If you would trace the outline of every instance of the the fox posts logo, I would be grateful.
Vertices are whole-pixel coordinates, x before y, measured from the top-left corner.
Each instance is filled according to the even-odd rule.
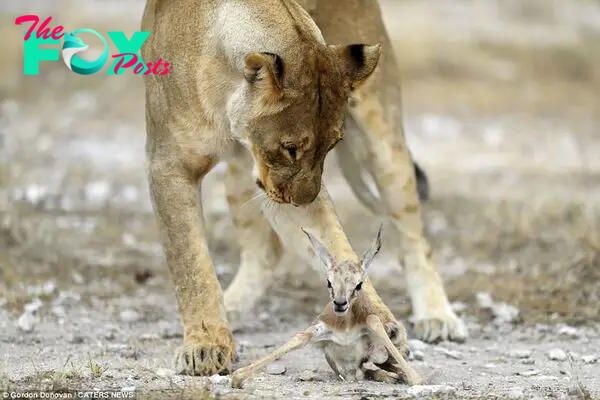
[[[89,29],[81,29],[68,33],[63,26],[57,26],[51,31],[47,26],[53,17],[48,17],[37,29],[34,36],[32,36],[40,19],[35,15],[27,15],[16,18],[15,24],[20,25],[25,22],[34,22],[24,34],[24,75],[38,75],[40,61],[59,61],[59,49],[40,48],[40,45],[53,44],[60,44],[61,38],[63,39],[61,54],[65,64],[72,71],[82,75],[90,75],[96,73],[104,67],[109,58],[109,47],[105,38],[96,31]],[[109,31],[108,35],[117,48],[120,54],[111,55],[114,60],[111,68],[107,71],[107,75],[120,75],[128,68],[132,68],[135,74],[156,74],[165,75],[170,71],[169,64],[164,62],[160,59],[155,63],[145,63],[139,54],[140,49],[151,32],[135,32],[129,40],[122,31]],[[80,58],[77,53],[85,52],[89,47],[79,35],[82,34],[87,39],[90,33],[102,41],[103,49],[101,53],[95,60],[91,61]]]

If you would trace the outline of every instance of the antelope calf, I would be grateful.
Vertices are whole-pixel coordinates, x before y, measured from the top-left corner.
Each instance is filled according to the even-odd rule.
[[[241,388],[244,380],[270,363],[290,352],[311,343],[315,344],[323,350],[326,360],[334,372],[343,380],[357,380],[368,379],[391,383],[405,382],[409,385],[416,385],[423,382],[419,374],[409,366],[402,353],[407,354],[408,350],[406,331],[403,326],[387,313],[380,312],[380,307],[371,301],[363,288],[369,266],[381,248],[381,226],[371,246],[364,254],[359,263],[341,262],[336,261],[323,243],[311,233],[302,229],[309,239],[315,251],[327,269],[327,285],[331,299],[322,312],[308,328],[268,355],[246,367],[236,370],[233,375],[232,387]]]

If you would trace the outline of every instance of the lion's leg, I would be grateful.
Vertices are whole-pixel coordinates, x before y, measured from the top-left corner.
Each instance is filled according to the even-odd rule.
[[[305,229],[316,235],[327,247],[336,260],[343,261],[353,261],[358,262],[359,257],[352,247],[344,231],[340,221],[335,211],[331,197],[323,186],[317,198],[310,204],[298,207],[290,205],[281,205],[273,204],[264,208],[264,212],[287,249],[294,252],[324,276],[325,268],[320,268],[321,262],[315,253],[313,247],[301,228]],[[363,290],[370,298],[376,308],[381,319],[387,323],[396,321],[392,313],[376,292],[368,277],[363,284]]]
[[[149,184],[155,212],[161,229],[164,251],[174,284],[182,323],[184,330],[184,344],[176,352],[176,367],[179,373],[194,375],[209,375],[229,371],[233,360],[236,356],[235,344],[226,317],[221,289],[208,252],[203,224],[203,219],[199,210],[197,187],[206,173],[212,168],[213,160],[208,157],[195,160],[196,172],[183,167],[181,162],[173,162],[166,157],[152,156],[149,163]]]
[[[463,341],[467,336],[467,331],[465,326],[452,310],[447,298],[442,281],[432,257],[431,249],[423,233],[419,199],[413,166],[402,132],[395,132],[393,127],[386,118],[384,109],[373,89],[369,90],[368,83],[357,91],[354,103],[351,107],[351,114],[367,141],[368,155],[363,161],[372,173],[380,194],[384,210],[394,225],[399,229],[403,236],[402,254],[409,293],[415,319],[415,331],[418,337],[429,342],[448,339]],[[394,127],[401,130],[402,126]]]
[[[278,237],[262,214],[260,204],[261,200],[255,198],[257,194],[257,188],[252,178],[253,161],[249,152],[239,146],[228,160],[228,168],[225,182],[227,197],[230,213],[241,250],[241,261],[239,269],[234,279],[225,292],[225,305],[228,312],[233,314],[230,318],[234,317],[238,314],[251,309],[268,288],[272,280],[274,270],[280,258],[281,248]]]

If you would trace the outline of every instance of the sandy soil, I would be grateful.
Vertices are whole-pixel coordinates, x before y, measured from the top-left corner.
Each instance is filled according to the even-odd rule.
[[[424,207],[424,218],[452,304],[468,323],[472,337],[464,344],[411,342],[416,359],[411,362],[427,380],[427,387],[339,382],[316,349],[298,350],[254,378],[243,391],[230,389],[228,377],[197,378],[174,375],[172,353],[182,340],[176,305],[150,207],[144,175],[143,90],[137,77],[81,77],[54,66],[43,67],[39,77],[23,77],[19,50],[6,41],[0,46],[9,63],[0,88],[0,390],[135,390],[139,398],[473,398],[600,398],[600,169],[598,125],[600,76],[597,71],[600,6],[589,0],[540,7],[541,2],[481,1],[417,2],[383,2],[404,74],[407,139],[415,156],[431,176],[432,198]],[[251,315],[234,323],[244,365],[284,342],[313,319],[327,299],[318,275],[289,254],[281,263],[277,283]],[[225,287],[234,275],[240,254],[229,237],[231,230],[222,184],[222,168],[215,169],[204,191],[207,220],[213,231],[210,246],[220,280]],[[325,180],[350,238],[358,249],[366,246],[378,223],[355,199],[335,169],[335,157],[329,157]],[[394,313],[410,326],[410,308],[401,269],[392,251],[397,238],[389,237],[372,270],[374,284]],[[117,14],[112,2],[95,1],[87,8],[65,14],[69,21],[95,29],[136,30],[143,2],[131,1]],[[3,37],[16,37],[9,23],[2,25]],[[43,3],[57,16],[61,1]],[[11,14],[4,4],[2,19],[11,22]]]

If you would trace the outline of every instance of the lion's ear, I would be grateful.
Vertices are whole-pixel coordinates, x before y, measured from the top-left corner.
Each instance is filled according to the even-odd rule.
[[[247,82],[251,84],[261,84],[275,93],[281,93],[282,89],[282,82],[284,65],[281,57],[275,54],[266,52],[254,52],[246,55],[245,59],[244,76]]]
[[[334,45],[330,46],[335,53],[337,53],[340,58],[354,89],[361,85],[374,71],[378,64],[381,52],[381,44],[372,45],[358,44],[352,44],[347,46],[339,45]]]

